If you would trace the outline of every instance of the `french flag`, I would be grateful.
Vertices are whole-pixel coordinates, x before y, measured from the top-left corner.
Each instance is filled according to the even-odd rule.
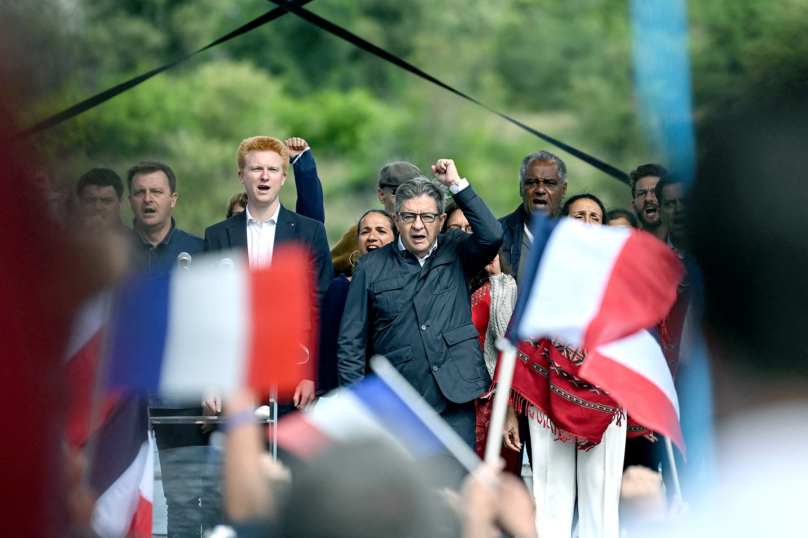
[[[205,389],[215,387],[225,392],[245,386],[264,394],[276,388],[279,397],[291,399],[299,381],[313,378],[314,361],[308,358],[314,354],[311,336],[311,288],[308,256],[300,247],[277,248],[271,267],[250,270],[247,263],[222,265],[219,255],[196,258],[190,270],[176,270],[168,276],[157,280],[135,277],[121,286],[113,301],[111,328],[108,335],[108,378],[110,387],[140,388],[178,397],[199,397]]]
[[[89,484],[99,495],[93,510],[91,525],[96,534],[103,538],[150,538],[152,530],[153,484],[154,472],[153,459],[154,441],[151,435],[146,396],[132,393],[121,398],[109,414],[106,421],[93,433],[89,446],[93,447]]]
[[[628,336],[653,326],[668,314],[677,297],[677,288],[684,274],[684,267],[679,259],[666,244],[648,233],[624,228],[587,226],[571,218],[553,219],[537,214],[531,223],[534,237],[514,314],[511,329],[514,341],[544,336],[557,336],[568,343],[590,349]]]
[[[580,371],[582,377],[606,390],[636,421],[669,438],[677,445],[684,455],[686,451],[680,420],[680,412],[678,398],[670,371],[658,342],[648,331],[642,330],[625,338],[597,347],[594,351],[589,353]]]
[[[278,427],[278,445],[301,458],[311,459],[328,447],[341,443],[354,442],[370,439],[381,439],[396,444],[415,457],[423,457],[445,453],[452,454],[469,472],[473,472],[481,462],[478,456],[440,416],[395,369],[387,360],[380,356],[371,358],[371,365],[375,375],[368,375],[363,381],[348,388],[336,389],[329,398],[321,398],[313,409],[289,415],[280,421]]]
[[[645,329],[653,326],[666,316],[676,299],[684,268],[678,257],[665,243],[645,232],[623,228],[586,226],[569,217],[558,220],[536,214],[532,223],[534,239],[511,325],[510,338],[514,341],[556,336],[571,344],[585,347],[591,354],[580,370],[587,380],[602,387],[638,421],[667,436],[684,451],[684,443],[679,422],[679,406],[671,375],[658,343]]]
[[[75,450],[85,447],[91,450],[89,484],[99,496],[93,510],[91,524],[95,533],[102,538],[146,538],[151,537],[154,475],[153,462],[154,442],[151,436],[146,399],[132,394],[116,394],[105,392],[96,396],[98,375],[110,296],[109,292],[102,292],[86,302],[76,315],[65,355],[65,371],[71,395],[68,404],[66,436],[69,446]],[[97,416],[97,424],[91,424],[92,416]],[[94,412],[93,405],[100,408]]]

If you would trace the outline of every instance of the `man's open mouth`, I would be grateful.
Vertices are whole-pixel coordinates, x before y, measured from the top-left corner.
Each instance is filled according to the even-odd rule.
[[[367,247],[367,251],[375,250],[379,248],[379,246],[375,245],[368,245]]]
[[[424,234],[411,234],[411,239],[415,242],[419,242],[426,239],[426,235]]]
[[[652,216],[657,214],[659,209],[655,206],[646,206],[644,209],[644,214],[647,216]]]
[[[545,208],[548,204],[548,200],[542,199],[533,199],[531,204],[535,207],[541,208]]]
[[[154,208],[148,207],[143,209],[143,213],[147,215],[154,214],[156,214],[156,210]]]
[[[259,185],[258,188],[259,191],[264,192],[268,192],[270,189],[271,188],[267,185]]]

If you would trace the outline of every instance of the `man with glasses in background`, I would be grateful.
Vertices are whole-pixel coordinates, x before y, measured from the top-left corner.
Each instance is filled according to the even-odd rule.
[[[452,191],[454,200],[464,213],[473,230],[472,235],[456,229],[439,234],[445,219],[445,189],[423,176],[400,184],[396,192],[394,217],[400,233],[399,239],[360,258],[357,263],[348,295],[339,337],[338,368],[340,384],[346,386],[360,381],[366,373],[366,358],[374,354],[383,355],[461,437],[473,449],[475,442],[475,400],[490,386],[490,377],[484,363],[477,332],[471,318],[469,278],[495,258],[502,241],[501,225],[465,179],[461,179],[452,160],[442,158],[432,169],[438,181]]]
[[[648,163],[637,167],[629,172],[630,184],[632,196],[631,206],[638,218],[642,229],[649,232],[662,241],[666,241],[668,233],[667,228],[661,218],[659,201],[654,189],[661,178],[669,172],[660,164]]]

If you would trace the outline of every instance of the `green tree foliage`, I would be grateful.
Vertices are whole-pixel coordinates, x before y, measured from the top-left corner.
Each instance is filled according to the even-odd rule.
[[[307,138],[318,162],[326,196],[327,229],[332,242],[367,208],[377,206],[375,188],[380,166],[395,160],[409,160],[425,171],[438,157],[452,157],[499,216],[511,211],[519,204],[517,177],[519,161],[529,152],[554,148],[491,114],[323,32],[290,14],[152,79],[105,104],[37,137],[45,157],[41,164],[60,187],[68,191],[81,173],[91,166],[110,166],[124,176],[128,166],[142,159],[162,159],[178,171],[180,196],[175,214],[182,227],[197,233],[223,217],[225,204],[241,188],[236,175],[235,150],[241,139],[257,134]],[[315,0],[306,7],[529,125],[576,146],[624,169],[656,159],[643,137],[633,95],[629,12],[626,0],[410,0]],[[4,8],[2,40],[26,66],[2,65],[4,79],[15,81],[26,106],[19,106],[19,125],[26,126],[125,79],[193,51],[275,7],[273,3],[257,0],[26,0]],[[765,83],[764,75],[773,65],[785,70],[801,61],[808,46],[808,3],[803,0],[739,0],[732,2],[690,1],[693,88],[697,119],[730,104],[748,85]],[[628,188],[559,150],[570,169],[569,195],[588,189],[612,205],[628,206]],[[288,181],[281,198],[287,206],[294,206],[294,182]]]

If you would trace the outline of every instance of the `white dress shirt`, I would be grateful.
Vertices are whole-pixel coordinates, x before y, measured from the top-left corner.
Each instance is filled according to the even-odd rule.
[[[524,231],[526,235],[526,236],[529,240],[531,246],[534,241],[534,237],[526,223],[525,225],[524,223]]]
[[[249,205],[245,208],[247,225],[248,252],[250,267],[255,268],[266,267],[270,265],[274,248],[275,236],[280,208],[280,203],[278,207],[273,215],[267,220],[260,222],[250,214]]]

